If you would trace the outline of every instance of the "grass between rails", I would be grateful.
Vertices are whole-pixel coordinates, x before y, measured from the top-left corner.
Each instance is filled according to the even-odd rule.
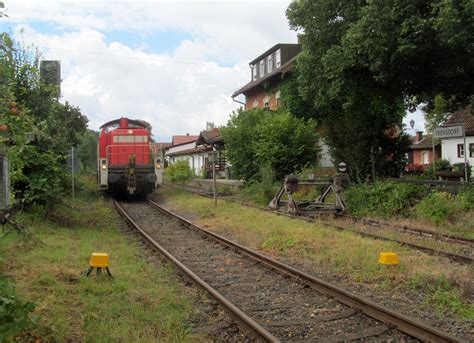
[[[40,210],[18,215],[17,221],[31,228],[31,237],[26,238],[15,232],[6,235],[0,240],[1,272],[15,280],[17,292],[24,298],[35,302],[37,306],[32,315],[34,324],[20,339],[26,342],[40,338],[44,341],[111,341],[123,342],[182,341],[194,341],[198,337],[192,337],[186,322],[192,313],[192,296],[181,287],[171,268],[167,265],[159,266],[145,261],[139,244],[117,230],[117,220],[109,200],[89,194],[76,197],[76,202],[67,201],[53,211],[52,220],[45,221]],[[84,276],[91,252],[106,252],[110,254],[113,279],[98,277],[93,273],[88,279]]]
[[[416,295],[423,294],[425,303],[440,312],[451,312],[462,318],[474,319],[474,307],[472,303],[473,279],[473,267],[456,265],[438,257],[428,255],[402,247],[395,243],[364,238],[349,232],[339,232],[320,223],[309,223],[284,217],[241,206],[233,202],[220,201],[216,210],[212,205],[212,200],[192,195],[186,192],[166,187],[159,192],[159,196],[166,200],[168,206],[180,211],[193,215],[193,220],[204,227],[210,228],[247,246],[260,249],[266,253],[284,258],[288,257],[299,261],[307,266],[311,266],[313,270],[324,269],[336,274],[349,275],[354,281],[372,284],[379,289],[401,288]],[[394,267],[382,266],[378,264],[379,253],[384,251],[395,251],[401,256],[401,263]]]

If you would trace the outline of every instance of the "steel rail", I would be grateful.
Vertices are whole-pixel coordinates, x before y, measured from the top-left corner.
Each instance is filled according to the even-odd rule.
[[[381,322],[395,326],[401,331],[407,334],[422,340],[432,342],[465,342],[465,341],[441,331],[420,321],[410,318],[361,296],[356,295],[344,289],[339,287],[270,258],[197,225],[177,214],[165,208],[152,200],[148,199],[148,202],[154,207],[172,216],[200,233],[204,234],[244,255],[248,256],[277,271],[298,280],[312,287],[321,293],[334,297],[337,300],[346,305],[359,310],[369,316]]]
[[[122,217],[142,235],[151,246],[166,258],[172,262],[184,275],[190,279],[201,288],[207,292],[215,299],[219,302],[224,309],[232,318],[236,320],[240,327],[246,332],[258,340],[264,342],[280,342],[277,338],[233,304],[222,295],[203,280],[178,260],[159,244],[149,235],[130,217],[119,203],[114,199],[114,203],[118,211]]]
[[[340,231],[348,231],[362,236],[380,240],[388,241],[397,243],[401,245],[409,247],[435,255],[443,256],[455,261],[465,264],[474,264],[474,258],[472,257],[450,252],[432,248],[398,239],[386,237],[371,233],[364,232],[356,229],[345,227],[331,223],[327,221],[324,221],[325,225],[332,227]],[[251,208],[255,208],[263,211],[273,213],[280,216],[288,217],[294,219],[300,219],[311,223],[315,223],[313,219],[299,215],[294,215],[287,213],[276,211],[260,206],[250,204],[232,199],[226,199],[221,197],[222,199],[234,202]],[[205,193],[196,191],[197,192],[186,190],[204,197],[209,197],[209,195]],[[179,188],[184,189],[181,185]],[[193,188],[197,189],[197,187],[188,187]],[[468,244],[472,241],[468,240]]]
[[[400,225],[388,223],[384,221],[369,218],[359,217],[354,216],[345,214],[337,214],[342,218],[350,220],[357,222],[362,222],[363,224],[382,227],[383,226],[389,226],[389,227],[397,230],[429,237],[433,237],[437,239],[467,245],[474,244],[474,239],[466,238],[453,235],[445,234],[440,234],[435,231],[428,229],[417,228],[406,225]]]

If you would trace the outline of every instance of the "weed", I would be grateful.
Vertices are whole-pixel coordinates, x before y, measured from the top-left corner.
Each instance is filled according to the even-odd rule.
[[[282,234],[275,235],[266,239],[266,240],[262,242],[261,247],[262,249],[273,250],[277,250],[284,251],[291,248],[295,245],[297,241],[293,235],[289,234],[285,234],[281,233]]]
[[[29,327],[30,327],[32,323],[29,318],[29,313],[33,311],[36,305],[32,302],[25,302],[18,296],[10,280],[1,275],[0,280],[0,342],[7,341],[19,334]]]
[[[474,209],[474,185],[470,184],[467,186],[457,195],[460,202],[461,206],[464,210],[467,210]]]
[[[409,212],[410,208],[422,198],[427,192],[427,188],[423,186],[408,184],[398,183],[387,181],[380,181],[373,184],[362,184],[356,185],[347,190],[344,194],[349,211],[353,214],[360,215],[398,216],[406,216]]]
[[[474,319],[474,304],[467,304],[463,302],[459,289],[455,288],[443,273],[435,278],[427,274],[421,273],[416,273],[407,283],[407,288],[417,293],[417,294],[422,293],[424,297],[423,303],[426,305],[432,305],[440,313],[447,311],[454,313],[469,319]]]
[[[332,274],[344,274],[353,280],[392,288],[396,285],[406,285],[410,289],[426,284],[426,279],[417,276],[421,269],[432,279],[435,279],[449,268],[450,279],[458,279],[465,276],[465,268],[444,264],[436,257],[420,254],[395,243],[370,240],[348,232],[340,232],[326,227],[320,222],[309,223],[278,216],[242,206],[233,202],[219,201],[217,208],[210,206],[212,200],[194,196],[168,188],[162,188],[158,194],[170,207],[192,216],[194,222],[247,246],[256,249],[262,249],[284,259],[294,259],[299,263],[303,261],[308,270],[328,271]],[[395,251],[400,255],[401,263],[397,266],[384,267],[379,265],[378,258],[381,251]],[[460,298],[460,309],[454,312],[461,316],[469,316],[469,305]],[[451,311],[450,303],[440,303],[441,307]],[[463,291],[463,285],[459,284],[451,289]]]
[[[452,217],[455,213],[459,211],[460,205],[459,201],[456,196],[445,192],[433,192],[423,199],[416,207],[416,212],[419,217],[428,219],[436,224],[440,224]]]
[[[38,244],[28,244],[19,233],[13,232],[0,241],[0,271],[8,271],[16,283],[18,292],[22,297],[33,300],[37,305],[32,314],[33,323],[24,335],[39,337],[44,341],[181,341],[190,337],[190,329],[186,323],[189,316],[193,314],[190,297],[178,284],[172,269],[168,266],[156,266],[145,262],[140,244],[116,230],[116,218],[111,205],[107,199],[85,193],[76,195],[75,202],[67,200],[53,210],[53,220],[45,220],[40,208],[18,215],[16,219],[21,223],[29,226]],[[94,273],[89,277],[84,276],[91,252],[109,252],[111,261],[111,269],[114,279],[110,279],[105,276],[99,277]],[[32,309],[24,302],[17,302],[25,309]],[[19,325],[15,335],[27,327]]]
[[[250,201],[262,205],[267,205],[275,195],[281,185],[279,182],[275,182],[273,173],[271,169],[266,166],[262,166],[259,173],[261,181],[252,181],[248,182],[242,190],[240,196],[246,201]]]

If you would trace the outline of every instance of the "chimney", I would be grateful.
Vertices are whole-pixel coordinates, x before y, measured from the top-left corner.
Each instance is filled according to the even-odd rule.
[[[418,131],[414,134],[416,135],[415,137],[415,141],[416,143],[420,142],[423,138],[423,131]]]
[[[189,136],[191,134],[187,133],[186,132],[186,136]]]

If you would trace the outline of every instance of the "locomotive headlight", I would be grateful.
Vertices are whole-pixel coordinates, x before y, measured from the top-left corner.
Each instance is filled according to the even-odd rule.
[[[107,162],[105,159],[101,161],[101,168],[102,170],[106,170],[107,168]]]
[[[156,164],[155,165],[156,169],[160,169],[161,167],[161,160],[160,159],[156,159]]]

